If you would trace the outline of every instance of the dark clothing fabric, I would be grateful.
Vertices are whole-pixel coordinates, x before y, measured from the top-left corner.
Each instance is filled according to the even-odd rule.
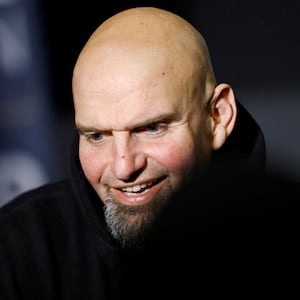
[[[217,151],[213,152],[213,162],[219,167],[220,164],[226,164],[232,169],[243,171],[245,170],[254,172],[260,175],[264,175],[266,163],[266,149],[264,136],[260,127],[249,112],[237,101],[237,115],[235,127],[223,146]]]
[[[114,293],[114,282],[119,278],[115,271],[118,263],[117,252],[104,226],[95,226],[93,219],[89,212],[82,210],[80,205],[76,200],[76,196],[69,182],[65,181],[48,185],[28,193],[22,196],[2,209],[0,225],[0,299],[108,299],[113,299]]]
[[[249,224],[241,221],[248,212],[249,203],[256,207],[257,202],[246,190],[227,203],[224,199],[231,195],[231,191],[237,191],[236,186],[224,187],[218,180],[226,178],[230,184],[249,180],[248,174],[243,178],[239,175],[232,175],[236,170],[240,170],[245,165],[256,165],[250,173],[261,174],[265,160],[265,148],[263,135],[259,127],[239,103],[239,116],[237,124],[232,135],[222,150],[217,152],[214,161],[224,163],[229,156],[232,168],[229,174],[227,169],[220,173],[213,167],[209,173],[202,172],[196,176],[188,189],[179,193],[165,218],[159,218],[158,226],[149,237],[147,251],[121,250],[107,230],[103,214],[103,204],[85,178],[78,157],[78,137],[73,141],[70,179],[46,185],[21,195],[0,209],[0,299],[10,300],[23,299],[56,299],[82,299],[86,300],[101,299],[124,299],[132,295],[132,279],[140,283],[147,290],[143,276],[152,274],[161,275],[163,271],[187,271],[187,267],[195,266],[191,271],[233,271],[237,265],[243,266],[249,252],[241,251],[248,246],[247,239],[251,232]],[[233,249],[231,245],[237,246],[236,239],[238,234],[242,236],[243,247],[236,248],[234,253],[239,254],[237,261],[229,250]],[[251,249],[259,253],[258,243],[252,235],[250,241],[257,242]],[[244,237],[242,231],[234,231],[235,225],[246,230]],[[263,233],[267,235],[269,227],[263,227]],[[232,264],[225,263],[228,259],[232,259]],[[248,133],[243,135],[241,128]],[[239,195],[241,202],[236,201]],[[259,241],[264,237],[260,234]],[[280,225],[275,228],[280,230]]]

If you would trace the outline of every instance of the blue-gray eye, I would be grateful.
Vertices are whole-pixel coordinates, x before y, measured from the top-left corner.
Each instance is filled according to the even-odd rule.
[[[98,141],[102,139],[103,137],[104,136],[100,133],[92,133],[94,134],[90,134],[90,138],[95,141]]]
[[[153,132],[159,131],[161,127],[160,124],[156,123],[153,123],[148,125],[147,124],[146,128],[148,131]]]

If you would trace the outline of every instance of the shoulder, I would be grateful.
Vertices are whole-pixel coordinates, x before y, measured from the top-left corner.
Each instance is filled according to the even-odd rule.
[[[61,181],[42,186],[22,194],[2,207],[0,211],[0,263],[6,257],[7,262],[14,262],[13,257],[20,259],[30,260],[42,257],[47,261],[51,258],[54,252],[57,257],[62,250],[67,248],[71,238],[75,238],[80,234],[77,232],[83,232],[86,228],[83,224],[84,221],[72,190],[71,185],[68,181]]]
[[[71,185],[68,180],[62,180],[55,182],[49,183],[31,190],[25,192],[21,194],[7,203],[2,207],[0,209],[0,221],[6,214],[12,214],[20,210],[25,210],[29,208],[40,204],[44,204],[55,201],[59,199],[68,198],[72,194],[72,190]]]
[[[63,180],[61,181],[53,182],[23,193],[0,208],[0,232],[7,231],[8,228],[17,228],[24,229],[33,226],[33,224],[44,224],[53,222],[53,218],[63,214],[65,210],[69,210],[76,205],[74,199],[71,183],[67,180]]]

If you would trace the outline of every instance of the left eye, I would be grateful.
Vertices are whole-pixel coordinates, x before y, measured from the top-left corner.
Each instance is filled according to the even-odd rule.
[[[137,133],[147,133],[152,134],[150,133],[157,135],[157,134],[161,134],[166,131],[168,126],[167,125],[165,122],[155,122],[144,126],[136,128],[135,131]]]
[[[144,128],[146,129],[146,130],[150,132],[155,132],[159,131],[161,127],[160,124],[156,123],[152,123],[154,124],[150,124]]]

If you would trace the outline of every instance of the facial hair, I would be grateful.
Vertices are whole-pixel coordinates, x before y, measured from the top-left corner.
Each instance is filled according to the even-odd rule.
[[[119,243],[124,248],[138,248],[142,246],[147,233],[151,228],[161,211],[173,194],[171,187],[167,186],[158,193],[154,197],[151,201],[143,205],[126,205],[113,198],[109,192],[104,200],[104,214],[107,225],[112,235]]]

